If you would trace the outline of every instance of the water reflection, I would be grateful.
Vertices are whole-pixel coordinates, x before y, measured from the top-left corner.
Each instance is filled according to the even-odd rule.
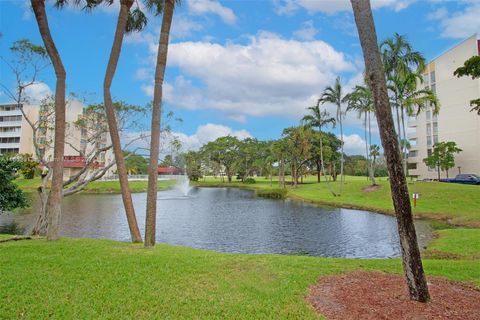
[[[377,258],[394,257],[399,255],[399,246],[395,218],[363,211],[325,207],[317,207],[299,202],[273,200],[258,198],[250,191],[225,188],[197,188],[192,190],[187,198],[175,190],[159,192],[157,231],[157,238],[159,242],[225,252],[297,254],[336,257]],[[63,210],[62,229],[63,236],[76,237],[101,238],[129,241],[129,232],[120,195],[98,195],[82,194],[65,198]],[[33,222],[34,218],[32,214],[15,215],[0,215],[0,227],[15,223],[17,228],[24,228]],[[143,233],[145,214],[146,194],[134,194],[133,198],[138,220]],[[424,245],[430,235],[430,229],[427,223],[417,222],[420,244]],[[36,210],[36,203],[32,210]]]

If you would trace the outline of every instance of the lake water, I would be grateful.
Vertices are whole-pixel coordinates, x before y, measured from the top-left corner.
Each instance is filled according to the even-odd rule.
[[[224,252],[247,253],[268,253],[356,258],[380,258],[397,257],[400,253],[396,223],[393,217],[364,211],[326,207],[319,207],[296,201],[271,200],[256,197],[252,191],[227,188],[193,188],[186,198],[177,189],[158,192],[157,238],[158,242]],[[62,236],[108,239],[130,241],[129,232],[120,195],[110,195],[80,194],[64,198],[62,225]],[[30,212],[23,214],[0,214],[0,230],[9,228],[14,224],[19,228],[25,228],[32,224],[35,218]],[[133,194],[137,217],[143,233],[146,199],[146,193]],[[416,225],[421,247],[430,239],[431,230],[427,222],[417,221]],[[37,204],[34,203],[31,212],[35,212]]]

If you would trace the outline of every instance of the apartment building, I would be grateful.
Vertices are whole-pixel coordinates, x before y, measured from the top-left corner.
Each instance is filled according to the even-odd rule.
[[[36,139],[37,144],[42,155],[47,161],[52,161],[53,157],[53,142],[54,138],[53,121],[53,115],[51,110],[42,109],[40,106],[22,105],[25,117],[17,104],[4,104],[0,106],[0,154],[31,154],[36,157],[32,127],[30,126],[29,121],[38,127]],[[106,127],[106,123],[97,124],[93,127],[96,129],[103,125],[103,132],[93,134],[86,128],[78,128],[74,123],[87,115],[84,106],[78,101],[70,101],[67,106],[66,119],[66,137],[64,163],[64,177],[66,179],[78,172],[85,166],[86,160],[84,155],[90,154],[94,147],[105,148],[110,142],[109,137]],[[101,167],[113,160],[113,152],[110,150],[99,153],[94,165],[96,168]],[[107,172],[107,176],[112,174],[117,168],[113,167]]]
[[[453,176],[459,173],[469,173],[480,174],[480,117],[474,112],[470,112],[470,100],[480,97],[480,79],[473,80],[467,76],[459,78],[453,75],[454,71],[459,67],[463,65],[464,61],[475,55],[480,55],[480,40],[477,39],[477,35],[473,35],[433,60],[429,63],[423,76],[423,86],[431,88],[436,94],[440,103],[440,110],[437,116],[430,107],[416,117],[410,118],[408,123],[409,129],[408,137],[411,145],[408,162],[409,166],[409,175],[422,179],[438,179],[437,168],[429,168],[424,164],[423,159],[430,155],[436,142],[454,141],[463,151],[455,157],[455,167],[449,171],[449,176]],[[446,173],[441,171],[441,178],[446,177]]]

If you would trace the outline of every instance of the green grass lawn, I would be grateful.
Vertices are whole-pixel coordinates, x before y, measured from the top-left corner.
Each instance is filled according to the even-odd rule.
[[[88,184],[82,192],[87,193],[120,193],[120,186],[119,181],[95,181]],[[21,178],[14,181],[19,187],[26,192],[35,192],[40,184],[40,178],[30,179],[25,179]],[[147,192],[147,181],[129,181],[129,186],[132,192]],[[172,180],[159,180],[158,183],[158,190],[164,190],[172,187],[176,182]]]
[[[14,242],[0,243],[0,298],[1,302],[0,319],[88,319],[97,318],[120,319],[283,319],[316,319],[315,315],[304,301],[308,288],[321,276],[361,269],[401,273],[401,262],[397,259],[375,260],[340,259],[294,256],[226,254],[160,244],[153,249],[144,249],[141,245],[101,240],[79,239],[63,239],[56,242],[48,242],[44,240],[26,240]],[[480,260],[466,258],[462,260],[427,259],[423,262],[428,276],[441,276],[458,281],[466,281],[480,287]],[[435,245],[437,249],[457,251],[456,245],[444,247],[440,242]],[[478,252],[478,247],[472,251]]]
[[[454,225],[473,227],[480,227],[480,186],[430,182],[409,181],[408,185],[410,194],[417,192],[421,196],[414,211],[415,217],[441,220]],[[289,197],[326,205],[357,208],[392,214],[393,210],[389,184],[386,178],[377,178],[377,183],[381,186],[378,190],[370,192],[362,192],[363,188],[370,184],[365,177],[356,177],[346,176],[342,196],[334,197],[329,191],[325,182],[316,183],[316,177],[310,176],[297,189],[288,185]],[[246,185],[239,182],[225,183],[219,178],[209,177],[195,184],[201,186],[225,186],[242,187],[254,189],[259,188],[270,188],[270,181],[262,177],[256,178],[256,183]],[[340,185],[339,181],[330,184],[337,193]],[[275,180],[272,187],[277,188]]]

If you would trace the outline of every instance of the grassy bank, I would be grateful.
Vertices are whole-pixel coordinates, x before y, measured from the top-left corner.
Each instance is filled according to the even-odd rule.
[[[149,251],[138,245],[111,241],[82,239],[63,239],[56,242],[48,242],[44,240],[26,240],[15,242],[0,243],[0,275],[1,319],[42,319],[49,318],[76,319],[97,318],[124,319],[138,318],[189,319],[315,319],[316,317],[304,300],[307,290],[320,276],[362,269],[401,273],[401,263],[399,259],[373,260],[340,259],[294,256],[226,254],[166,245],[160,245]],[[453,280],[470,282],[480,287],[480,261],[464,255],[463,259],[442,260],[438,259],[426,259],[424,265],[429,276],[443,276]],[[445,233],[431,247],[438,252],[453,253],[457,251],[456,245],[444,246],[442,242],[454,235]],[[479,248],[474,246],[468,254],[479,255]],[[463,234],[468,238],[472,234]]]
[[[88,184],[87,187],[81,192],[88,193],[120,193],[120,186],[119,181],[95,181]],[[14,182],[21,187],[20,188],[26,192],[35,192],[40,184],[40,178],[33,179],[18,179]],[[129,181],[129,185],[132,192],[147,192],[148,181]],[[164,190],[170,188],[175,185],[175,181],[169,180],[159,180],[158,183],[158,190]]]
[[[444,221],[454,225],[473,227],[480,227],[480,187],[476,186],[433,182],[425,182],[409,181],[409,189],[410,193],[416,192],[420,194],[420,198],[414,211],[416,218],[426,218]],[[304,180],[305,183],[300,185],[296,188],[288,187],[288,197],[299,199],[315,203],[350,208],[356,208],[392,214],[393,209],[389,184],[386,178],[377,178],[379,186],[377,190],[366,192],[362,189],[370,185],[365,177],[346,177],[342,196],[334,197],[329,191],[325,182],[316,183],[316,177],[310,176]],[[227,183],[218,178],[209,177],[204,180],[197,182],[196,185],[201,186],[219,187],[224,186],[239,187],[251,189],[271,189],[270,181],[262,177],[256,178],[256,184],[245,185],[240,182]],[[332,188],[338,192],[339,188],[339,181],[331,184]],[[274,181],[273,188],[277,187],[276,181]]]

